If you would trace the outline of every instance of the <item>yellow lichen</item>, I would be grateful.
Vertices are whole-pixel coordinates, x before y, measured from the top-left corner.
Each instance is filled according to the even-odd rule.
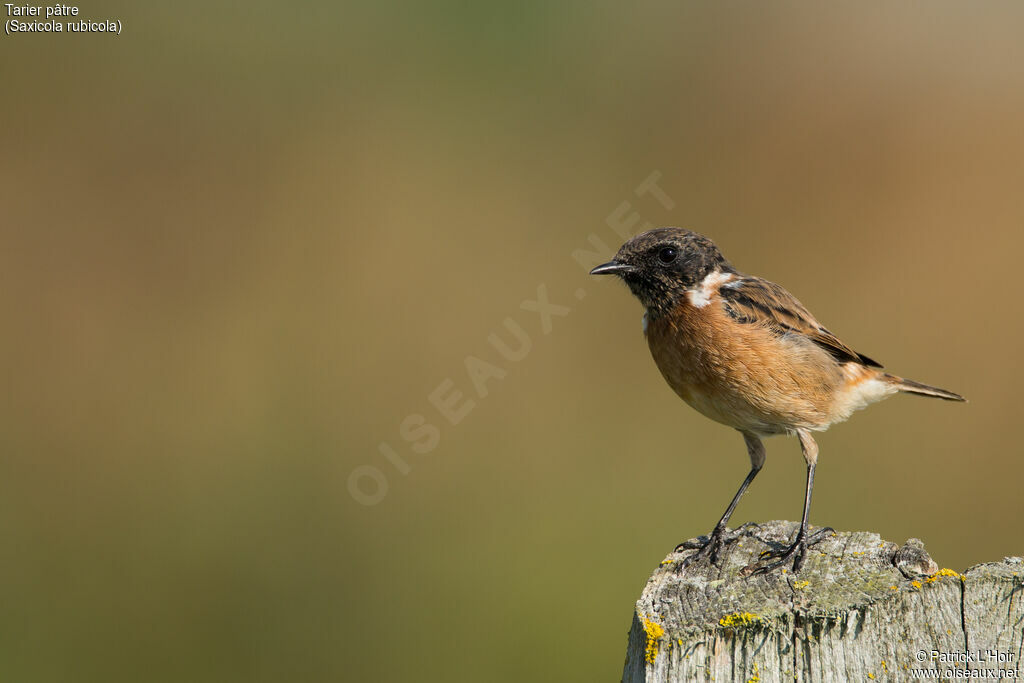
[[[919,589],[922,587],[922,583],[919,581],[915,580],[911,582],[911,584],[915,589]]]
[[[931,583],[936,581],[942,577],[954,577],[958,578],[962,581],[966,580],[966,576],[954,570],[947,568],[943,568],[926,579],[924,583]]]
[[[747,683],[759,683],[760,679],[759,672],[759,668],[757,663],[754,663],[753,668],[753,673],[752,678],[748,679]]]
[[[898,590],[898,586],[897,585],[893,585],[889,587],[891,588],[889,589],[894,590]]]
[[[806,580],[801,581],[795,581],[793,585],[794,589],[800,590],[810,585],[810,581]]]
[[[645,659],[649,664],[653,664],[657,658],[659,647],[659,640],[665,633],[664,628],[659,624],[645,617],[642,624],[647,637],[645,651]]]
[[[874,680],[875,678],[874,674],[869,672],[867,675],[869,678],[870,679]]]
[[[740,626],[746,627],[764,622],[761,616],[747,612],[736,612],[723,616],[719,621],[720,626],[724,628],[732,628]]]
[[[888,672],[886,660],[882,660],[881,663],[882,668],[884,672]]]

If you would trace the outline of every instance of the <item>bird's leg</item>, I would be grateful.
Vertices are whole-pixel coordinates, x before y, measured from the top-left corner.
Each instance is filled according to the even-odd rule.
[[[675,549],[675,553],[685,549],[697,549],[698,551],[685,558],[681,565],[685,567],[704,557],[709,557],[712,563],[717,563],[718,556],[725,543],[732,539],[726,536],[727,524],[741,498],[764,464],[766,455],[763,444],[757,436],[751,433],[743,432],[751,463],[751,469],[746,477],[723,515],[710,534],[706,543],[698,540],[681,543]]]
[[[807,465],[807,478],[802,519],[794,544],[782,550],[762,553],[761,562],[746,568],[745,573],[750,574],[766,573],[785,564],[792,559],[794,572],[799,571],[804,561],[807,548],[822,540],[828,535],[834,533],[833,529],[826,527],[817,531],[808,537],[808,518],[812,495],[815,469],[818,451],[817,445],[807,430],[799,429],[797,433]]]

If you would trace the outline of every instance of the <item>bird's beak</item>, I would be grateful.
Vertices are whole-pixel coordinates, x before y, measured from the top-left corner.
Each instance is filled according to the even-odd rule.
[[[634,270],[634,266],[613,260],[597,266],[590,271],[590,275],[613,274],[621,274],[631,272]]]

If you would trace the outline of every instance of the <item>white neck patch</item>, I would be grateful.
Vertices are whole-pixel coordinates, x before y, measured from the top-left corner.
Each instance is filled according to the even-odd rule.
[[[720,287],[734,278],[733,273],[724,273],[721,271],[717,270],[708,274],[700,285],[695,289],[687,290],[687,295],[691,304],[697,308],[702,308],[708,305],[711,301],[711,299]]]

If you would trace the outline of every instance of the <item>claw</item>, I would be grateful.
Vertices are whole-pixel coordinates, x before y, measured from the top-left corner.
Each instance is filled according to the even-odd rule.
[[[781,550],[765,551],[760,554],[758,563],[745,567],[741,574],[748,576],[759,574],[765,574],[793,560],[793,572],[799,572],[805,560],[807,548],[818,543],[828,536],[835,533],[831,527],[824,527],[807,537],[802,529],[798,533],[793,545]],[[767,561],[773,559],[776,561]]]
[[[724,527],[716,527],[709,535],[686,541],[676,546],[675,553],[684,550],[697,550],[682,561],[680,568],[685,568],[704,558],[709,558],[712,565],[717,565],[720,554],[726,544],[732,541],[742,533],[742,528],[730,532]]]
[[[696,539],[685,541],[677,545],[673,551],[677,553],[687,549],[701,549],[705,547],[710,540],[710,536],[701,536]]]

